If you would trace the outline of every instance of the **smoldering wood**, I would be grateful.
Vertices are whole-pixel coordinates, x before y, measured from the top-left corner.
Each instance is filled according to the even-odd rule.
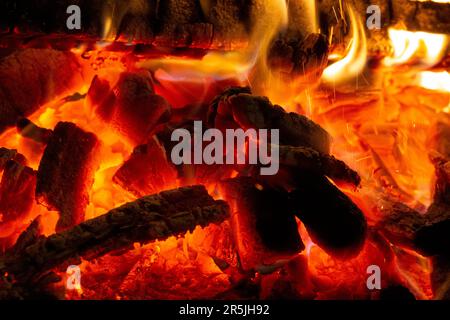
[[[139,197],[157,192],[161,190],[166,190],[175,185],[177,180],[177,171],[175,167],[166,156],[166,151],[163,145],[159,142],[157,137],[153,136],[147,144],[136,147],[130,157],[119,169],[113,177],[113,181],[121,186],[121,187]]]
[[[18,121],[16,126],[19,133],[24,137],[35,141],[43,144],[47,144],[53,132],[54,131],[44,128],[38,126],[28,119],[24,118]]]
[[[385,217],[377,223],[377,229],[393,244],[412,249],[415,249],[414,238],[417,231],[424,225],[426,220],[425,216],[413,209],[402,203],[384,200],[382,206],[382,212]]]
[[[204,227],[212,223],[218,224],[229,217],[229,206],[223,201],[214,199],[209,195],[204,186],[191,186],[162,192],[158,194],[143,197],[112,210],[105,214],[81,223],[71,228],[47,237],[41,237],[29,245],[18,251],[9,252],[0,258],[0,269],[2,273],[7,272],[15,278],[20,283],[28,283],[55,268],[80,257],[86,260],[91,260],[114,251],[129,249],[137,242],[144,244],[152,241],[165,239],[171,236],[177,236],[193,230],[197,226]]]
[[[436,256],[431,258],[433,266],[433,270],[431,274],[431,282],[434,295],[434,299],[439,300],[450,300],[450,258],[447,256]]]
[[[5,165],[0,185],[0,212],[2,215],[1,223],[6,223],[17,219],[24,218],[30,211],[35,200],[34,196],[36,184],[36,172],[32,169],[14,160],[8,160]]]
[[[50,101],[58,96],[70,91],[82,80],[81,68],[76,56],[70,52],[62,52],[50,49],[23,49],[15,52],[0,61],[0,133],[9,127],[15,126],[18,120],[31,114],[44,104]]]
[[[400,203],[385,201],[383,204],[383,211],[386,217],[377,223],[377,228],[391,243],[414,250],[425,256],[443,255],[448,256],[450,243],[448,237],[450,230],[450,208],[446,205],[441,204],[439,205],[435,203],[431,205],[426,213],[422,214]]]
[[[278,39],[274,41],[268,54],[268,62],[272,72],[278,72],[285,77],[294,78],[299,76],[306,77],[308,82],[311,83],[318,80],[328,63],[328,43],[326,38],[323,34],[312,33],[303,38],[286,39],[282,36]]]
[[[9,149],[1,147],[0,150],[0,171],[2,171],[7,161],[13,159],[17,154],[17,150],[11,149]]]
[[[37,175],[36,198],[39,202],[53,210],[58,210],[60,215],[57,226],[57,230],[61,230],[75,225],[83,221],[86,207],[89,201],[89,189],[92,185],[97,164],[97,153],[99,145],[99,141],[93,133],[87,132],[78,127],[74,123],[66,122],[59,122],[56,126],[52,135],[47,145],[39,166]]]
[[[325,177],[321,176],[311,175],[308,180],[304,177],[297,188],[290,192],[290,201],[295,213],[305,226],[313,241],[324,250],[331,255],[346,258],[357,255],[363,247],[367,234],[367,222],[363,213],[352,200],[335,186]]]
[[[103,0],[68,0],[48,1],[30,0],[24,1],[4,0],[0,5],[0,29],[7,30],[19,29],[23,32],[62,33],[70,37],[80,35],[100,38],[105,36],[105,20],[110,17],[110,32],[113,36],[145,42],[175,47],[184,46],[232,48],[248,38],[256,19],[260,18],[264,10],[262,0],[247,1],[231,0],[202,1],[194,0],[161,1],[157,0],[111,1]],[[447,18],[450,14],[450,4],[443,3],[402,0],[383,0],[376,3],[381,10],[381,30],[367,33],[370,39],[369,46],[376,50],[388,51],[387,36],[387,29],[400,23],[404,24],[408,30],[438,33],[448,33],[450,23]],[[348,4],[352,5],[363,22],[368,18],[367,8],[374,3],[368,0],[324,0],[316,2],[316,6],[319,26],[324,34],[329,35],[332,27],[336,44],[342,42],[343,38],[350,33],[348,18],[340,11]],[[309,33],[314,32],[312,21],[313,15],[308,14],[308,8],[302,2],[293,1],[289,3],[289,24],[285,33],[287,37],[304,39]],[[66,10],[69,5],[79,5],[82,11],[81,20],[81,30],[68,30],[65,23],[68,16]]]
[[[260,185],[257,181],[250,177],[240,177],[221,181],[218,187],[231,208],[231,221],[235,233],[234,235],[242,266],[247,270],[263,265],[273,263],[283,258],[289,257],[303,250],[304,246],[297,229],[297,224],[289,205],[287,192]]]
[[[144,143],[150,136],[155,127],[169,119],[171,111],[171,107],[167,100],[161,96],[154,93],[151,83],[151,79],[150,75],[147,71],[141,70],[134,72],[123,72],[120,76],[117,84],[111,89],[108,81],[95,77],[92,82],[87,95],[88,102],[102,120],[109,124],[118,132],[125,137],[134,145],[138,145]]]
[[[358,173],[349,167],[342,161],[335,158],[334,156],[322,154],[311,148],[286,146],[281,145],[279,148],[279,160],[280,164],[290,168],[290,172],[295,176],[304,173],[310,174],[312,173],[325,175],[334,180],[335,182],[340,183],[350,184],[356,187],[360,185],[361,179]]]
[[[304,116],[293,112],[288,113],[281,107],[277,105],[273,105],[268,98],[256,96],[246,93],[241,93],[235,94],[237,89],[232,89],[232,91],[227,91],[213,101],[210,107],[209,118],[209,122],[214,124],[214,127],[224,130],[225,129],[239,127],[245,130],[250,129],[279,129],[279,142],[281,145],[300,146],[312,148],[324,154],[329,154],[331,137],[321,126]]]

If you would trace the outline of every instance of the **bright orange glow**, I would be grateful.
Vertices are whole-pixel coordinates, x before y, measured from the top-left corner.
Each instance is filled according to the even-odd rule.
[[[345,82],[356,77],[361,73],[365,66],[367,58],[367,42],[363,24],[361,20],[357,15],[352,7],[349,5],[347,6],[352,32],[352,38],[344,58],[332,64],[325,69],[322,76],[322,81],[330,83],[336,83],[334,84]]]

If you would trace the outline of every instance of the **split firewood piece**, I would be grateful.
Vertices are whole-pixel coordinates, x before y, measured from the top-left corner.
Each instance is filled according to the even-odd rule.
[[[325,251],[331,255],[342,258],[348,258],[357,255],[363,247],[367,233],[367,221],[362,211],[354,204],[352,200],[329,181],[326,177],[311,175],[310,179],[303,178],[297,189],[290,192],[291,204],[295,211],[295,213],[304,224],[312,240]]]
[[[7,272],[19,281],[27,282],[71,260],[81,257],[87,260],[91,260],[116,250],[131,249],[136,242],[144,244],[152,241],[165,239],[171,236],[177,236],[194,230],[196,226],[204,227],[212,223],[218,224],[229,217],[229,207],[223,200],[215,200],[209,195],[204,186],[199,185],[171,190],[144,197],[112,210],[101,216],[91,219],[64,231],[40,239],[26,247],[18,253],[8,253],[0,259],[0,269],[1,273]]]
[[[123,188],[129,191],[139,197],[146,195],[155,193],[161,190],[165,190],[170,189],[176,186],[177,178],[177,171],[174,165],[167,160],[166,152],[156,136],[153,136],[147,144],[136,147],[130,157],[119,169],[113,177],[113,181],[118,184]]]
[[[43,144],[47,144],[53,132],[51,130],[39,127],[28,119],[24,118],[20,119],[17,123],[17,127],[18,131],[23,137],[31,139],[35,141]]]
[[[23,49],[12,54],[0,61],[0,133],[4,131],[6,128],[14,126],[20,118],[29,116],[36,111],[39,107],[55,98],[71,91],[82,81],[82,73],[81,68],[76,56],[69,51],[64,52],[48,49]]]
[[[58,210],[60,214],[60,218],[57,225],[57,230],[61,230],[75,225],[83,221],[86,207],[89,201],[89,197],[88,193],[93,182],[95,170],[97,169],[97,151],[99,146],[99,142],[96,136],[92,133],[86,132],[70,122],[59,122],[56,126],[45,150],[39,166],[37,177],[36,197],[38,201],[53,210]]]
[[[221,96],[215,99],[210,108],[210,120],[214,120],[214,126],[220,129],[234,128],[227,125],[235,122],[239,127],[245,130],[250,129],[279,129],[279,144],[284,145],[310,147],[324,154],[329,154],[330,150],[331,137],[321,126],[304,116],[293,112],[288,113],[281,107],[277,105],[273,105],[266,97],[260,97],[245,93],[234,94],[238,89],[234,88],[229,91],[224,92]]]
[[[0,185],[0,207],[1,223],[6,223],[22,217],[29,213],[33,205],[35,198],[34,196],[36,184],[36,172],[32,169],[14,160],[7,160]]]
[[[304,246],[299,235],[295,218],[289,206],[287,193],[258,184],[252,177],[240,177],[221,181],[219,185],[220,192],[231,207],[231,220],[236,244],[242,267],[247,270],[273,264],[280,260],[286,259],[303,250]]]
[[[127,138],[135,145],[144,143],[158,124],[163,122],[169,118],[171,107],[169,103],[161,96],[154,93],[151,84],[151,79],[149,73],[145,71],[138,72],[126,72],[122,73],[115,87],[111,89],[108,82],[97,77],[94,78],[88,93],[87,98],[89,102],[94,107],[97,114],[102,120],[108,123],[120,133]]]

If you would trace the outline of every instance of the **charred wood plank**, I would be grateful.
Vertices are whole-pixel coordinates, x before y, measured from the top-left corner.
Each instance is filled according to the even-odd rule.
[[[37,176],[36,197],[38,201],[53,210],[58,210],[60,214],[60,218],[57,225],[57,229],[61,230],[76,225],[84,220],[85,209],[89,201],[88,191],[92,184],[97,164],[97,150],[99,142],[96,136],[92,133],[86,132],[70,122],[59,122],[56,126],[45,150],[39,166]]]
[[[344,258],[354,256],[359,253],[363,246],[367,235],[367,222],[363,213],[349,197],[342,192],[325,177],[312,175],[309,179],[304,178],[299,184],[298,188],[290,192],[291,205],[295,209],[295,213],[304,224],[312,240],[325,251],[331,255]]]
[[[103,215],[86,221],[69,229],[38,240],[17,253],[10,253],[0,258],[0,269],[2,273],[7,272],[20,282],[27,282],[63,264],[67,261],[80,257],[87,260],[91,260],[113,251],[132,248],[134,243],[139,242],[144,244],[152,241],[165,239],[171,236],[181,235],[192,230],[198,225],[204,227],[212,223],[219,223],[228,218],[229,212],[228,205],[223,201],[213,199],[203,186],[193,186],[162,192],[157,194],[144,197],[114,209]]]
[[[6,57],[0,61],[0,133],[9,127],[14,126],[20,118],[29,116],[36,111],[39,107],[57,97],[72,90],[77,84],[81,83],[82,78],[81,73],[81,68],[76,56],[72,53],[68,51],[64,52],[48,49],[22,49]]]

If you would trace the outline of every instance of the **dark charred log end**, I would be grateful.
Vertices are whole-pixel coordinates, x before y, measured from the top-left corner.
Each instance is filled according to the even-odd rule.
[[[296,214],[305,226],[313,241],[329,254],[341,258],[349,258],[357,255],[363,247],[367,234],[367,222],[363,213],[352,201],[352,200],[331,183],[328,179],[322,176],[313,176],[300,182],[301,186],[290,193],[291,204]]]
[[[260,264],[270,264],[278,260],[302,251],[304,247],[297,229],[297,224],[289,206],[287,193],[260,185],[251,177],[241,177],[220,181],[220,187],[221,193],[230,205],[232,212],[232,223],[242,264],[246,268]]]

